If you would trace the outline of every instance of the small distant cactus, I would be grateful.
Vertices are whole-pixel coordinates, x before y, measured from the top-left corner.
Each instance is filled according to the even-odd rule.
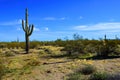
[[[107,44],[107,39],[105,34],[104,36],[103,45],[106,46]]]
[[[28,25],[28,9],[26,7],[25,19],[25,23],[23,19],[22,21],[22,27],[25,33],[26,45],[26,53],[29,53],[29,36],[32,34],[34,27],[33,23],[32,25]]]
[[[104,56],[108,56],[109,52],[108,39],[106,38],[106,34],[104,37],[103,44],[103,49],[102,47],[103,51],[102,49],[102,55]]]

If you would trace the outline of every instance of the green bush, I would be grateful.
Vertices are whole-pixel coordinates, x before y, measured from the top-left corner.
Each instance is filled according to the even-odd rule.
[[[108,56],[109,52],[109,49],[108,48],[110,47],[102,45],[98,45],[97,57],[98,56]]]
[[[68,41],[66,45],[63,47],[65,47],[64,50],[70,55],[77,52],[77,53],[81,54],[85,53],[84,52],[85,45],[81,42],[83,41],[79,40],[71,41],[73,40],[69,41]]]
[[[90,80],[107,80],[107,78],[108,74],[104,72],[97,72],[95,73],[90,76]]]
[[[115,55],[120,55],[120,45],[117,45],[115,49]]]
[[[6,44],[2,43],[0,44],[0,48],[6,48],[8,46]]]
[[[92,65],[87,65],[81,69],[81,73],[85,75],[91,74],[95,72],[96,71],[96,67],[95,67]]]
[[[10,51],[5,52],[4,54],[6,57],[15,56],[15,53]]]
[[[45,54],[45,51],[44,50],[40,50],[39,53],[39,55],[44,54]]]
[[[26,65],[31,66],[38,66],[40,63],[40,61],[36,59],[32,59],[28,61]]]
[[[51,54],[54,52],[50,49],[48,48],[44,50],[46,52],[44,53]]]
[[[115,53],[115,50],[117,45],[116,41],[112,40],[107,40],[106,42],[100,41],[99,44],[96,45],[96,50],[97,56],[106,57],[110,55],[111,54]]]
[[[96,53],[95,45],[90,43],[91,44],[87,44],[84,49],[84,52],[87,53]]]

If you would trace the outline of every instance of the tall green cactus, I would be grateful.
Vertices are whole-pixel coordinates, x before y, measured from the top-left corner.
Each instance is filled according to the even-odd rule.
[[[30,45],[29,40],[29,36],[32,34],[34,26],[32,23],[32,25],[28,25],[28,9],[26,7],[25,19],[25,23],[23,19],[22,21],[22,27],[25,33],[26,45],[26,50],[25,48],[27,54],[28,52],[29,54],[29,43]]]

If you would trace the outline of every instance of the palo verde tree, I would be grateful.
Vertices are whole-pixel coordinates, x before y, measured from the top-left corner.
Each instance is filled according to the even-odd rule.
[[[25,33],[26,46],[26,50],[25,48],[27,54],[28,52],[29,54],[29,47],[30,45],[29,40],[29,36],[32,34],[34,26],[33,24],[31,25],[28,24],[28,9],[26,7],[25,18],[25,23],[23,19],[22,21],[22,27]]]

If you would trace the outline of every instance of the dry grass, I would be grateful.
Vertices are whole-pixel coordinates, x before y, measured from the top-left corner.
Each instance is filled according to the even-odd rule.
[[[40,54],[41,49],[35,50],[37,49],[32,49],[30,54],[17,54],[14,56],[7,57],[4,63],[7,68],[6,75],[3,76],[3,80],[63,80],[63,77],[64,79],[66,75],[73,73],[76,69],[81,68],[85,65],[88,64],[92,65],[96,67],[98,71],[105,71],[111,73],[119,73],[120,71],[120,60],[119,58],[113,59],[99,60],[95,60],[77,59],[69,59],[65,57],[60,58],[46,57],[52,55],[58,55],[63,53],[59,50],[63,48],[62,47],[44,46],[42,46],[42,48],[47,49],[49,49],[55,53],[53,54]]]

